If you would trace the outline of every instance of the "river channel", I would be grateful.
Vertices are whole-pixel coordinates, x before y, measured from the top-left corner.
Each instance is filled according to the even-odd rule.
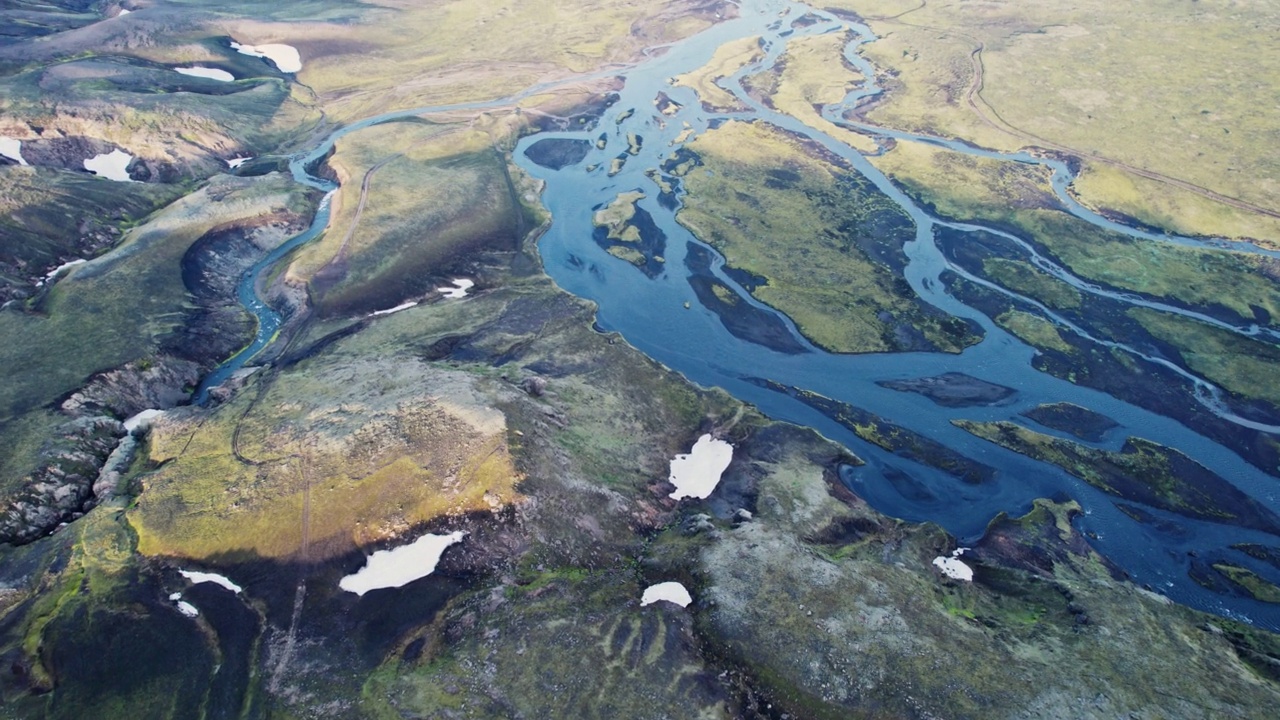
[[[722,388],[774,418],[814,428],[867,460],[864,466],[844,468],[842,480],[881,512],[907,520],[937,522],[965,543],[977,540],[996,513],[1024,513],[1036,497],[1075,498],[1085,509],[1077,524],[1097,549],[1141,583],[1186,605],[1280,630],[1280,607],[1213,593],[1188,578],[1189,557],[1223,551],[1236,543],[1280,544],[1280,540],[1266,533],[1149,510],[1161,522],[1141,524],[1117,509],[1111,497],[1056,468],[990,444],[951,424],[952,419],[1011,420],[1043,403],[1070,402],[1108,416],[1119,424],[1099,446],[1116,449],[1132,434],[1173,447],[1217,473],[1270,510],[1280,512],[1277,481],[1226,448],[1171,419],[1032,369],[1034,350],[946,292],[940,274],[953,268],[933,241],[935,226],[999,233],[978,223],[949,223],[933,217],[902,192],[857,151],[814,128],[759,104],[741,89],[742,77],[772,66],[794,37],[833,32],[853,32],[845,58],[865,79],[842,103],[824,109],[827,118],[875,136],[934,142],[960,152],[1050,167],[1062,208],[1094,224],[1126,235],[1223,251],[1224,243],[1170,236],[1113,222],[1079,205],[1066,190],[1073,176],[1066,163],[1027,154],[1000,154],[956,142],[883,130],[844,121],[845,110],[880,91],[873,69],[856,48],[873,37],[867,27],[799,4],[768,0],[743,0],[740,14],[682,42],[658,48],[640,65],[609,73],[626,79],[617,101],[597,128],[576,132],[546,132],[522,139],[513,154],[517,165],[546,183],[542,200],[555,219],[538,244],[546,271],[563,289],[599,304],[598,324],[697,384]],[[678,149],[677,139],[687,125],[695,136],[728,119],[763,121],[810,139],[846,161],[909,214],[916,225],[916,239],[907,245],[906,279],[926,303],[982,326],[986,338],[958,355],[937,353],[843,355],[824,352],[799,335],[791,321],[756,301],[724,271],[722,258],[675,221],[676,210],[658,203],[659,188],[644,171],[658,167]],[[762,387],[754,378],[811,391],[862,408],[998,470],[994,480],[974,485],[871,444],[792,396]],[[778,317],[803,351],[784,353],[738,338],[696,297],[685,261],[690,246],[713,254],[712,273],[754,307]],[[608,253],[593,241],[593,209],[637,188],[647,196],[638,202],[667,237],[663,271],[654,278]],[[702,67],[725,42],[760,36],[765,58],[721,82],[750,112],[716,113],[703,109],[693,89],[671,86],[670,78]],[[260,321],[256,342],[205,379],[197,402],[273,340],[282,319],[257,296],[257,278],[294,248],[322,234],[330,219],[326,201],[309,230],[288,242],[248,272],[240,286],[240,300]],[[878,382],[935,376],[956,371],[1017,390],[1014,401],[991,407],[944,408],[921,395],[884,388]],[[427,113],[503,106],[546,89],[542,85],[497,101],[392,112],[339,129],[316,148],[290,161],[299,182],[331,192],[336,186],[306,172],[343,135],[388,120]],[[1128,303],[1180,313],[1242,334],[1275,337],[1267,328],[1233,327],[1206,316],[1091,285],[1038,255],[1036,264],[1080,289]],[[592,150],[581,162],[555,170],[532,163],[523,151],[547,137],[590,141]],[[1276,428],[1232,415],[1216,400],[1217,388],[1195,377],[1205,406],[1228,421],[1271,433]],[[609,164],[627,149],[629,132],[644,137],[643,147],[612,177]],[[653,105],[662,92],[680,105],[672,115],[658,114]],[[1272,569],[1238,560],[1263,575],[1275,578]],[[608,135],[603,150],[594,145],[601,132]],[[794,23],[807,13],[818,22]],[[1113,337],[1097,340],[1123,349]],[[909,489],[893,478],[911,478]]]

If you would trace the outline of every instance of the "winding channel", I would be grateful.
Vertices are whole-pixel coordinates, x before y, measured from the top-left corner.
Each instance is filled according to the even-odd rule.
[[[742,0],[740,14],[684,41],[657,48],[638,66],[593,77],[620,76],[627,81],[613,110],[637,110],[617,123],[608,116],[593,130],[542,133],[522,139],[512,155],[521,169],[546,182],[542,200],[555,219],[538,244],[546,271],[564,290],[598,303],[598,326],[620,334],[633,346],[700,385],[720,387],[776,419],[812,427],[864,458],[867,465],[843,470],[843,480],[882,513],[908,520],[937,522],[965,543],[978,539],[997,512],[1023,513],[1035,498],[1070,496],[1086,509],[1077,524],[1101,553],[1146,585],[1185,605],[1280,630],[1280,606],[1214,594],[1187,577],[1188,553],[1216,552],[1243,541],[1275,545],[1278,538],[1259,532],[1149,510],[1170,525],[1139,524],[1117,509],[1111,497],[1060,470],[986,442],[951,424],[951,419],[1010,420],[1042,403],[1070,402],[1109,416],[1119,424],[1101,445],[1118,450],[1126,436],[1136,435],[1173,447],[1214,471],[1272,511],[1280,512],[1279,483],[1231,451],[1171,419],[1035,370],[1030,363],[1036,351],[944,291],[939,275],[948,269],[982,283],[948,262],[933,241],[935,226],[997,234],[1020,244],[1041,268],[1081,290],[1126,303],[1177,313],[1242,335],[1276,338],[1270,328],[1237,327],[1189,310],[1098,287],[1076,277],[1017,238],[980,224],[945,222],[928,214],[855,150],[825,134],[757,103],[742,88],[743,77],[772,67],[793,37],[852,31],[845,58],[865,79],[843,102],[824,108],[826,119],[876,137],[929,142],[971,155],[1046,166],[1053,171],[1052,186],[1065,210],[1097,226],[1133,237],[1217,250],[1236,249],[1278,256],[1253,246],[1164,235],[1118,224],[1083,207],[1067,191],[1074,176],[1064,162],[1023,153],[998,153],[947,140],[887,130],[844,120],[845,112],[878,92],[874,69],[856,50],[874,37],[867,27],[800,4],[775,0]],[[845,160],[909,215],[916,224],[916,239],[906,245],[906,278],[923,301],[982,326],[986,338],[960,354],[922,353],[843,355],[824,352],[802,337],[789,319],[755,300],[723,271],[723,259],[675,220],[676,211],[658,205],[659,187],[644,173],[669,157],[686,122],[696,136],[725,119],[756,120],[808,138]],[[749,381],[762,378],[814,392],[865,409],[998,470],[994,480],[976,486],[868,443],[799,400]],[[696,298],[684,260],[691,246],[713,255],[712,273],[754,307],[777,316],[806,352],[786,354],[737,338]],[[593,208],[635,188],[647,194],[639,203],[667,238],[664,272],[651,279],[593,242]],[[195,399],[199,402],[273,340],[282,320],[258,295],[259,278],[290,251],[322,234],[330,221],[327,197],[310,228],[281,246],[247,272],[239,285],[239,299],[260,323],[255,341],[204,379]],[[750,112],[706,112],[693,89],[671,86],[669,78],[701,68],[725,42],[760,36],[766,57],[721,82]],[[920,395],[883,388],[877,382],[934,376],[956,371],[1018,390],[1016,401],[996,407],[943,408]],[[430,113],[506,106],[552,87],[543,85],[491,102],[419,108],[380,115],[337,130],[314,149],[290,159],[291,174],[300,182],[331,194],[337,186],[306,171],[345,135],[385,121]],[[523,151],[542,138],[589,140],[592,148],[583,161],[555,171],[532,163]],[[1231,415],[1209,382],[1173,367],[1198,385],[1201,402],[1220,417],[1266,433],[1280,429]],[[624,150],[631,131],[644,137],[645,143],[615,176],[608,176],[610,162]],[[681,106],[661,119],[652,107],[661,92]],[[889,477],[911,477],[914,491],[904,492]],[[820,21],[801,28],[792,23],[806,14]],[[594,148],[599,133],[609,133],[606,148]],[[1056,316],[1057,322],[1083,335],[1083,330]],[[1094,339],[1139,355],[1117,341]],[[1264,576],[1275,573],[1241,560]],[[985,287],[1028,300],[985,282]]]

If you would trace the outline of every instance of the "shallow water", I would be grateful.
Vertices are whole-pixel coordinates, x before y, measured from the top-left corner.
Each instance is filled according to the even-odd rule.
[[[855,51],[871,34],[867,28],[800,5],[772,0],[744,0],[741,16],[651,54],[651,59],[620,74],[627,83],[602,127],[580,132],[542,133],[520,141],[514,159],[528,173],[547,182],[543,197],[555,220],[538,245],[546,270],[563,289],[598,303],[598,325],[622,334],[633,346],[703,386],[719,386],[777,419],[813,427],[866,459],[867,465],[842,469],[842,480],[880,511],[906,520],[938,522],[966,543],[978,539],[997,512],[1023,513],[1039,497],[1071,497],[1086,509],[1076,524],[1099,550],[1141,582],[1187,605],[1280,629],[1280,608],[1247,599],[1215,595],[1187,578],[1188,554],[1218,552],[1237,542],[1277,543],[1271,535],[1152,511],[1152,515],[1173,525],[1139,524],[1118,510],[1109,496],[1058,469],[995,446],[951,425],[952,419],[1006,420],[1043,403],[1067,401],[1106,415],[1120,425],[1101,446],[1116,449],[1130,433],[1174,447],[1214,471],[1273,511],[1280,510],[1277,482],[1229,450],[1176,422],[1102,393],[1037,372],[1029,365],[1035,351],[944,291],[938,275],[953,268],[934,244],[933,230],[940,222],[914,203],[859,153],[818,131],[757,104],[741,91],[741,77],[774,64],[792,37],[853,30],[847,58],[867,76],[861,87],[824,113],[836,121],[859,99],[879,91],[869,65]],[[718,254],[710,270],[748,305],[777,317],[806,352],[782,353],[736,338],[695,296],[684,260],[689,246],[715,254],[675,221],[675,211],[658,204],[659,188],[643,171],[656,167],[685,140],[728,118],[755,119],[803,135],[846,160],[910,215],[918,227],[915,241],[908,244],[906,278],[920,297],[951,315],[976,321],[985,331],[985,340],[960,354],[908,353],[847,356],[823,352],[797,333],[793,322],[752,298],[724,270]],[[977,486],[874,446],[793,397],[760,386],[757,377],[811,391],[860,407],[998,469],[994,480]],[[638,203],[668,239],[664,271],[651,278],[593,242],[592,208],[636,188],[648,195]],[[752,110],[728,115],[705,112],[692,89],[670,87],[667,79],[703,66],[719,46],[734,39],[762,36],[767,58],[722,83]],[[1018,390],[1018,397],[997,407],[942,408],[920,395],[890,390],[877,382],[936,376],[952,370]],[[1072,177],[1065,164],[1024,154],[999,154],[958,143],[862,127],[881,136],[933,141],[964,153],[1046,165],[1054,170],[1054,185],[1066,210],[1093,224],[1126,235],[1219,250],[1224,243],[1165,235],[1117,224],[1078,205],[1065,190]],[[256,296],[253,280],[292,248],[317,236],[329,222],[326,202],[310,230],[287,243],[244,276],[239,297],[261,322],[257,341],[206,379],[196,400],[202,402],[208,389],[232,374],[271,340],[281,320]],[[333,185],[304,171],[343,135],[387,120],[426,113],[503,106],[546,89],[539,85],[510,98],[383,114],[340,129],[313,150],[292,160],[291,167],[298,181],[329,191]],[[523,151],[540,139],[590,140],[592,148],[580,162],[556,170],[530,162]],[[1136,305],[1159,305],[1092,286],[1049,263],[1048,269],[1079,288]],[[646,141],[617,173],[610,175],[610,163],[634,132]],[[1202,381],[1205,406],[1246,428],[1250,424],[1215,405],[1213,387]],[[671,116],[661,117],[651,108],[660,92],[681,105]],[[1275,580],[1275,570],[1232,554],[1232,560]],[[821,21],[807,27],[790,27],[791,21],[811,12]],[[983,229],[979,224],[950,223],[962,232]],[[601,130],[608,134],[605,149],[593,147]],[[615,125],[614,118],[632,107],[636,111]],[[1231,328],[1246,335],[1257,328]]]

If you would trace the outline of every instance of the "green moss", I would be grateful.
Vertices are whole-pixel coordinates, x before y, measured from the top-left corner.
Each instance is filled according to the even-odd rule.
[[[983,262],[983,270],[990,278],[1001,285],[1018,293],[1039,299],[1051,308],[1060,309],[1074,309],[1079,307],[1081,303],[1080,293],[1070,286],[1025,263],[1001,258],[989,258]]]
[[[1010,310],[995,318],[995,322],[1006,330],[1033,347],[1054,349],[1069,354],[1073,349],[1062,337],[1056,325],[1040,316],[1017,310]]]
[[[1249,569],[1224,563],[1215,563],[1212,567],[1227,578],[1233,583],[1243,588],[1255,599],[1261,602],[1272,603],[1280,603],[1280,587],[1264,579]]]
[[[1141,438],[1130,437],[1120,452],[1101,449],[1036,432],[1010,422],[980,422],[956,420],[954,424],[980,437],[1009,449],[1055,465],[1108,493],[1192,517],[1267,530],[1280,530],[1280,520],[1269,510],[1211,471],[1175,450]]]
[[[1280,368],[1280,348],[1275,345],[1248,338],[1183,317],[1144,308],[1132,308],[1127,313],[1157,338],[1177,348],[1183,362],[1188,368],[1228,391],[1246,398],[1264,400],[1280,407],[1280,387],[1273,380]]]
[[[819,345],[836,352],[867,352],[906,348],[899,331],[922,333],[929,343],[944,351],[957,352],[977,340],[965,323],[943,316],[923,305],[899,273],[906,261],[901,246],[915,237],[911,219],[863,177],[834,162],[793,137],[766,125],[731,122],[699,136],[689,147],[709,172],[695,170],[686,176],[687,199],[677,218],[700,238],[716,247],[732,266],[768,279],[752,294],[793,318],[803,333]]]

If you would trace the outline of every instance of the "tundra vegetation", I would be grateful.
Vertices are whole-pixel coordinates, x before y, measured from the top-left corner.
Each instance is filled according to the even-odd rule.
[[[874,510],[839,479],[864,460],[813,431],[772,420],[720,390],[698,387],[595,324],[595,306],[566,293],[544,273],[535,243],[552,219],[511,153],[529,132],[607,125],[635,110],[608,106],[618,79],[575,80],[498,107],[414,115],[348,132],[311,170],[339,182],[322,235],[288,254],[258,280],[258,294],[286,318],[270,348],[198,406],[189,403],[199,379],[249,341],[255,328],[235,293],[242,273],[312,222],[324,196],[289,175],[287,158],[338,128],[383,112],[504,97],[526,88],[639,61],[644,49],[688,37],[737,11],[727,2],[390,0],[21,1],[0,6],[0,135],[20,140],[28,166],[0,163],[0,448],[0,716],[20,718],[991,717],[1267,717],[1280,699],[1280,641],[1274,633],[1177,605],[1131,582],[1078,531],[1079,504],[1046,500],[992,519],[983,537],[962,550],[941,526],[897,520]],[[1091,205],[1167,229],[1280,242],[1274,217],[1253,209],[1275,197],[1273,123],[1242,109],[1244,82],[1275,82],[1264,34],[1271,10],[1210,2],[1154,13],[1150,4],[1012,5],[825,0],[818,6],[862,15],[882,37],[865,49],[891,88],[861,119],[1009,150],[1029,145],[1084,158],[1075,193]],[[953,275],[952,292],[1037,349],[1039,369],[1111,392],[1148,392],[1163,370],[1083,337],[1124,335],[1220,385],[1233,405],[1261,417],[1276,412],[1275,344],[1220,325],[1274,327],[1280,306],[1275,266],[1253,254],[1136,240],[1094,228],[1063,212],[1040,169],[900,141],[870,159],[941,219],[989,221],[1028,245],[991,233],[936,237],[958,268],[1036,301],[1032,305]],[[650,170],[660,196],[625,188],[595,211],[595,241],[652,278],[663,274],[665,239],[644,206],[664,202],[766,304],[790,317],[813,344],[838,353],[961,352],[984,338],[980,327],[925,304],[902,275],[916,224],[848,162],[768,123],[733,120],[704,131]],[[1174,449],[1137,437],[1104,449],[1114,421],[1061,402],[1025,410],[1028,425],[957,418],[968,433],[1071,472],[1137,515],[1149,508],[1276,535],[1280,519],[1215,473]],[[831,33],[795,42],[779,67],[744,81],[756,99],[870,154],[879,147],[868,135],[823,120],[817,106],[841,99],[858,77],[839,57],[851,36]],[[879,447],[981,486],[995,469],[871,412],[801,389],[767,382]],[[800,354],[789,329],[711,272],[712,251],[691,242],[685,259],[696,290],[736,334]],[[429,534],[463,533],[427,578],[358,595],[338,585],[373,554]],[[1280,548],[1251,542],[1193,566],[1196,582],[1270,604],[1280,600],[1263,567],[1280,567]],[[707,435],[733,445],[733,459],[710,498],[671,500],[670,461]],[[1129,401],[1157,406],[1272,470],[1280,447],[1266,434],[1228,437],[1175,382]],[[716,82],[763,57],[756,37],[723,45],[705,67],[676,79],[712,110],[746,109]],[[975,419],[1016,391],[973,378],[896,386]],[[1033,249],[1082,281],[1166,306],[1123,311],[1031,262]],[[127,184],[87,176],[81,161],[117,149],[133,155]],[[293,45],[303,60],[297,74],[231,49],[230,43]],[[1226,76],[1217,85],[1183,55],[1189,42],[1221,55]],[[690,589],[691,604],[641,603],[644,589],[668,581]],[[1172,67],[1202,92],[1193,112],[1162,74]],[[122,421],[151,408],[166,412],[132,437]],[[171,72],[195,64],[231,73],[231,83]],[[970,581],[938,572],[938,558],[964,563]],[[650,148],[634,133],[616,167]],[[456,277],[475,283],[463,298],[441,293]],[[230,580],[196,583],[193,569]]]

